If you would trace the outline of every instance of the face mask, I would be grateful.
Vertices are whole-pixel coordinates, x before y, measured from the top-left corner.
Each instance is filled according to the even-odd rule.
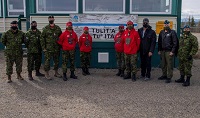
[[[168,26],[164,27],[164,30],[169,30],[170,28],[171,27]]]
[[[31,26],[31,29],[34,30],[36,29],[36,26]]]
[[[52,24],[54,23],[54,20],[50,20],[49,23]]]
[[[126,27],[129,29],[130,30],[134,27],[130,25]]]
[[[144,28],[147,28],[148,26],[147,22],[146,24],[145,22],[143,25]]]
[[[18,27],[16,26],[11,26],[11,29],[14,30],[18,29]]]
[[[88,34],[88,31],[84,31],[85,34]]]
[[[67,27],[68,30],[72,30],[72,27],[70,26]]]
[[[123,32],[124,30],[123,29],[119,29],[119,32]]]
[[[190,32],[191,31],[183,31],[184,34],[188,35]]]

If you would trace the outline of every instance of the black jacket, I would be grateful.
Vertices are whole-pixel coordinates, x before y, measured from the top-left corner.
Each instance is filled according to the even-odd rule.
[[[151,52],[153,53],[155,48],[156,42],[156,35],[155,31],[151,29],[151,26],[149,26],[146,30],[144,36],[145,37],[141,37],[143,36],[143,27],[139,29],[138,28],[138,32],[140,36],[141,41],[140,46],[140,53],[143,54],[149,54],[147,53]]]
[[[173,30],[169,30],[166,32],[163,30],[161,30],[160,34],[159,32],[158,43],[158,51],[162,51],[166,50],[164,51],[169,51],[176,54],[178,49],[178,42],[179,44],[176,32]]]

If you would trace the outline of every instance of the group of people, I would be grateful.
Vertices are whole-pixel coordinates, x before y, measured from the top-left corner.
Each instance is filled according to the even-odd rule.
[[[157,37],[155,32],[149,24],[149,19],[144,17],[143,22],[143,26],[136,31],[133,26],[133,22],[129,21],[127,23],[127,28],[125,29],[123,25],[119,26],[119,31],[116,35],[114,39],[115,43],[116,56],[117,60],[118,70],[117,76],[121,76],[125,79],[132,79],[132,81],[136,81],[137,63],[137,53],[141,54],[140,55],[141,65],[141,74],[140,78],[144,79],[145,81],[151,79],[151,59],[155,49]],[[166,83],[170,83],[173,76],[173,72],[174,56],[178,56],[179,62],[180,78],[174,81],[180,83],[184,86],[190,86],[191,70],[193,62],[193,56],[197,53],[198,49],[198,43],[197,39],[190,31],[189,25],[184,26],[182,35],[179,40],[175,31],[170,28],[170,23],[168,20],[164,20],[164,28],[160,32],[158,38],[158,54],[160,55],[161,59],[162,76],[157,79],[160,80],[165,80]],[[186,75],[186,80],[185,78]]]
[[[63,33],[60,27],[54,23],[54,16],[50,15],[48,18],[49,24],[43,28],[42,32],[37,29],[37,22],[32,20],[31,24],[31,28],[25,33],[18,29],[17,21],[12,21],[10,25],[12,27],[1,36],[1,42],[6,46],[5,50],[6,64],[6,73],[8,77],[8,83],[12,83],[11,77],[13,70],[13,64],[16,64],[17,79],[23,80],[23,77],[21,75],[22,70],[23,52],[22,46],[23,42],[26,45],[28,53],[27,54],[27,63],[28,76],[29,80],[33,80],[32,72],[35,68],[36,71],[35,76],[43,76],[50,81],[52,78],[49,74],[50,68],[50,64],[51,58],[53,58],[54,66],[54,76],[59,78],[63,78],[64,82],[68,80],[67,74],[67,70],[68,60],[70,63],[70,72],[71,70],[70,78],[77,79],[77,77],[74,72],[75,72],[75,48],[77,43],[80,48],[80,54],[82,73],[84,75],[90,75],[89,69],[91,57],[92,45],[92,38],[89,32],[89,28],[84,26],[83,30],[83,34],[78,38],[76,32],[74,32],[72,22],[66,22],[66,29]],[[125,29],[123,25],[119,25],[119,31],[114,38],[118,70],[117,76],[121,76],[125,79],[132,79],[132,81],[136,81],[137,65],[137,53],[140,53],[141,65],[141,78],[148,81],[151,77],[151,59],[155,49],[157,37],[155,32],[149,24],[149,19],[144,17],[143,22],[143,27],[138,29],[138,31],[134,30],[134,25],[132,21],[128,21]],[[190,28],[187,24],[184,28],[183,34],[179,40],[178,40],[176,32],[170,28],[170,23],[167,19],[164,23],[164,29],[160,33],[158,39],[158,53],[161,57],[162,67],[162,76],[157,79],[162,80],[166,80],[166,83],[170,83],[173,75],[173,64],[174,56],[178,53],[179,61],[180,79],[175,80],[174,82],[183,83],[183,86],[189,86],[190,84],[191,71],[193,59],[193,56],[197,53],[198,49],[198,42],[196,37],[190,33]],[[59,74],[58,70],[59,64],[60,50],[62,50],[62,69],[63,75]],[[42,56],[42,52],[44,52],[44,74],[40,73],[40,69]],[[184,77],[188,77],[185,79]]]

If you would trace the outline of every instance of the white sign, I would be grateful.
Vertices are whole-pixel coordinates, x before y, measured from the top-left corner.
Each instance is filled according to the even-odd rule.
[[[93,41],[98,40],[113,40],[114,38],[114,37],[118,31],[118,26],[120,25],[124,25],[126,29],[126,24],[129,20],[133,21],[134,25],[134,26],[137,30],[137,20],[138,16],[136,15],[103,15],[97,14],[99,15],[93,14],[73,14],[71,15],[70,15],[72,20],[73,26],[73,28],[79,37],[83,32],[83,27],[87,26],[88,28],[89,26],[89,32],[92,37],[93,37]]]

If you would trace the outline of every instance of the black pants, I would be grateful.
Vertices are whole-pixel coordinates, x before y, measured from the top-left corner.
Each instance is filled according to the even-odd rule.
[[[146,75],[146,77],[150,78],[151,74],[151,57],[148,56],[148,52],[147,54],[140,54],[141,62],[141,76],[145,77]]]

